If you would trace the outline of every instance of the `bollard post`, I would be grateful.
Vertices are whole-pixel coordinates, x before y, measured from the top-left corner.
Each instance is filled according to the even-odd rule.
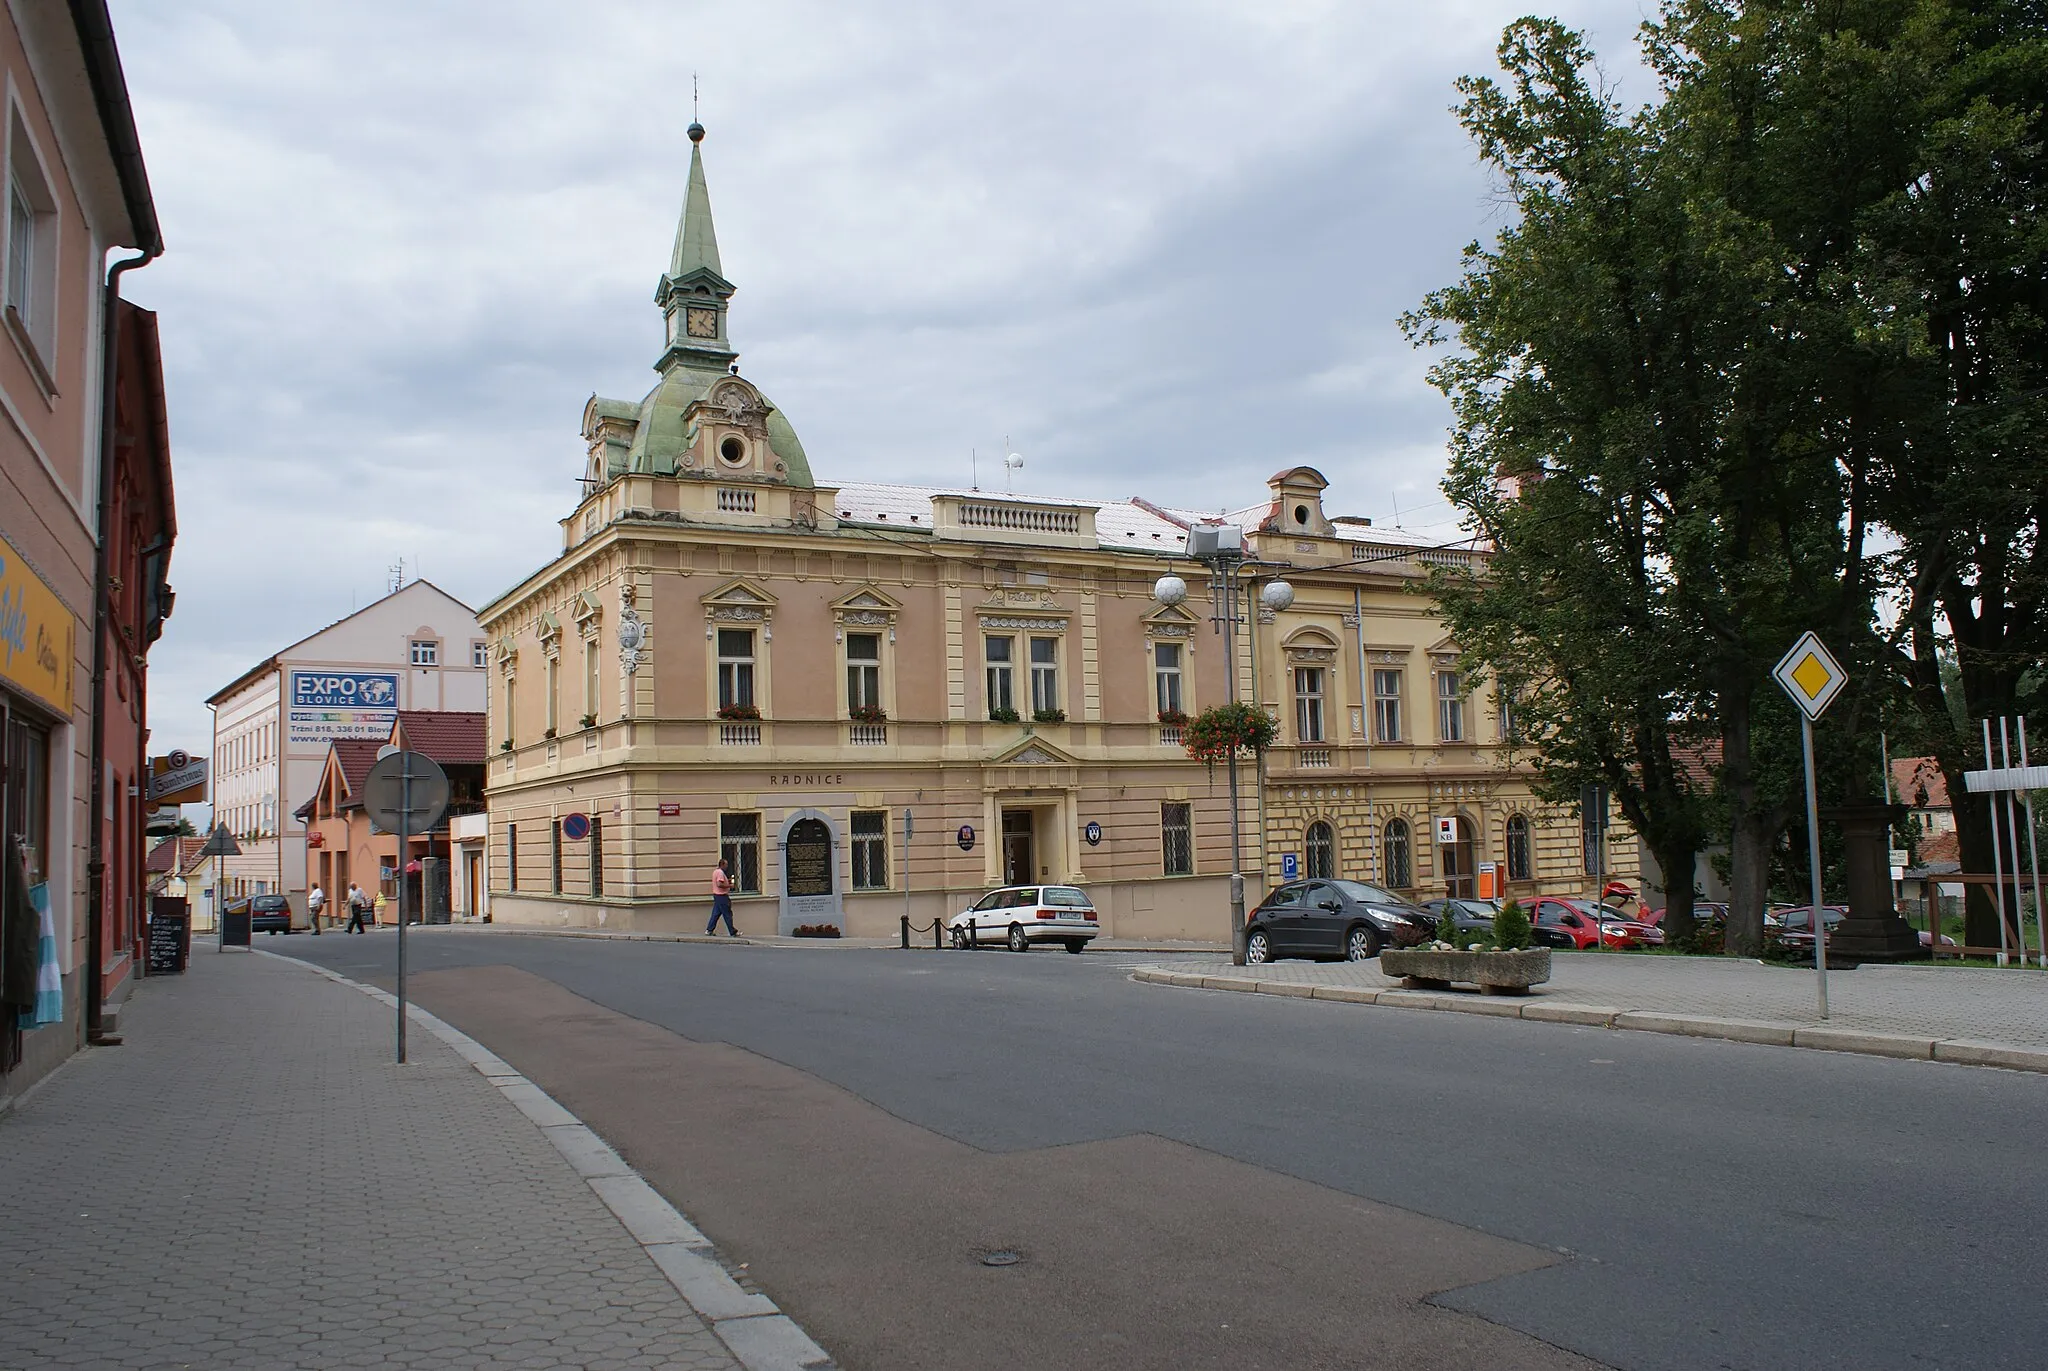
[[[908,915],[900,916],[901,935],[899,944],[903,950],[908,950],[910,943],[910,923]]]
[[[932,924],[932,929],[934,937],[934,950],[943,950],[943,922],[935,915]]]
[[[967,946],[972,950],[978,950],[978,915],[971,917],[969,926],[970,936]]]

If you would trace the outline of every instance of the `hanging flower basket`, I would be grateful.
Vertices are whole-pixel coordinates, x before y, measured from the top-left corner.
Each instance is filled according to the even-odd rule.
[[[1189,716],[1183,711],[1179,709],[1166,709],[1158,711],[1157,720],[1161,725],[1170,726],[1185,726],[1189,720]]]
[[[1193,718],[1183,728],[1182,743],[1191,758],[1211,765],[1242,753],[1258,754],[1270,747],[1278,738],[1277,722],[1261,709],[1244,703],[1210,707]]]

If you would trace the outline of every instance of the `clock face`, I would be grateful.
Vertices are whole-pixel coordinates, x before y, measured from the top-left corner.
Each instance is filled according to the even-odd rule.
[[[686,326],[689,336],[697,338],[715,338],[717,334],[717,314],[714,309],[704,308],[689,308],[686,317]]]

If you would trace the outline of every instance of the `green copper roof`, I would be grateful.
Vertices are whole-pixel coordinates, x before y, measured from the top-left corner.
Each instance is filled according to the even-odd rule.
[[[678,227],[668,274],[671,279],[680,279],[697,270],[706,270],[722,278],[722,271],[715,234],[707,185],[701,158],[701,145],[693,143],[691,162],[684,212]]]

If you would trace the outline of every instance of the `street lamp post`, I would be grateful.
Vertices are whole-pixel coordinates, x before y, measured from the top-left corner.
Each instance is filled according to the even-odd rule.
[[[1197,524],[1189,530],[1185,555],[1204,563],[1209,573],[1212,608],[1212,630],[1225,638],[1228,703],[1238,704],[1235,628],[1241,620],[1237,604],[1238,576],[1245,567],[1260,565],[1245,554],[1242,528],[1226,524]],[[1246,964],[1246,926],[1245,887],[1242,865],[1241,809],[1237,749],[1232,748],[1227,758],[1232,863],[1230,881],[1232,964]],[[1189,590],[1183,578],[1168,574],[1154,584],[1154,600],[1169,607],[1184,603]],[[1293,604],[1294,591],[1287,582],[1275,578],[1261,592],[1262,603],[1277,612]],[[1255,632],[1255,624],[1247,622],[1247,632]]]

